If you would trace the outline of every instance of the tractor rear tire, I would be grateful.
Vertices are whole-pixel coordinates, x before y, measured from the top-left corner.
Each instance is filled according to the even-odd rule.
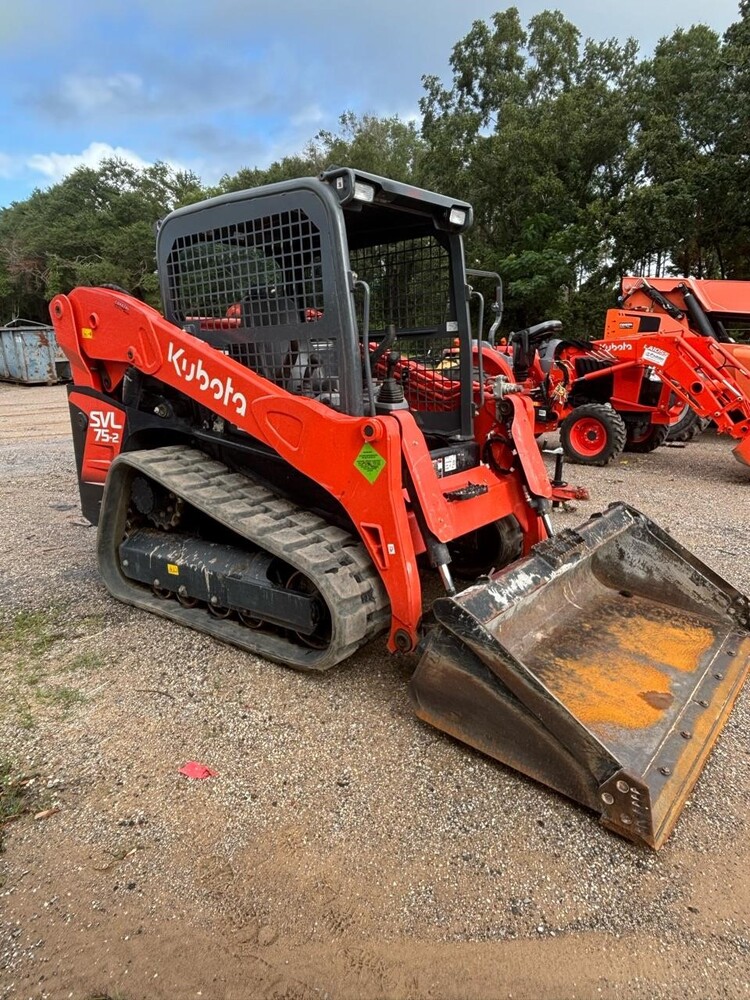
[[[669,426],[667,438],[668,441],[687,442],[695,439],[706,429],[710,422],[709,420],[699,417],[697,413],[686,403],[682,414],[677,422]]]
[[[626,427],[620,415],[609,404],[589,403],[575,408],[562,423],[560,427],[560,441],[567,459],[573,463],[591,466],[604,466],[620,455],[625,447],[627,436]]]
[[[627,439],[624,450],[633,453],[649,453],[664,444],[667,439],[669,431],[668,425],[634,423],[627,427]]]

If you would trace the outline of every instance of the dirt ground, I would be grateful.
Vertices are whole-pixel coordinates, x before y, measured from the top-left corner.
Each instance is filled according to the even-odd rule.
[[[0,385],[0,779],[0,835],[0,998],[133,1000],[201,998],[460,1000],[645,997],[732,998],[750,996],[750,844],[747,809],[750,786],[750,696],[743,692],[669,843],[656,855],[607,833],[584,809],[421,724],[411,713],[406,684],[416,661],[388,657],[380,640],[323,678],[299,675],[113,601],[101,586],[95,564],[95,531],[80,517],[64,387],[25,389]],[[603,470],[568,469],[568,477],[590,488],[592,500],[556,517],[558,525],[573,525],[617,498],[641,508],[740,589],[750,593],[749,471],[732,460],[730,441],[709,434],[687,447],[627,456]],[[191,781],[177,772],[190,759],[218,772],[206,781]]]

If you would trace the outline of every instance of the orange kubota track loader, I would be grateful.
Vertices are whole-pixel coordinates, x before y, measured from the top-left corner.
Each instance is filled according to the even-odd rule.
[[[83,512],[98,528],[98,561],[104,581],[114,597],[301,670],[327,670],[383,631],[391,652],[420,651],[411,691],[419,717],[588,806],[613,830],[656,848],[665,840],[742,684],[750,664],[750,604],[640,512],[619,503],[576,529],[551,535],[549,479],[534,440],[532,405],[507,377],[475,378],[462,234],[472,220],[469,204],[343,167],[308,178],[228,195],[170,213],[158,231],[157,254],[165,316],[115,288],[80,288],[51,301],[51,316],[75,375],[69,398]],[[446,591],[425,616],[421,575],[437,571]],[[441,359],[458,341],[460,361],[445,372]],[[459,576],[471,584],[458,594]]]

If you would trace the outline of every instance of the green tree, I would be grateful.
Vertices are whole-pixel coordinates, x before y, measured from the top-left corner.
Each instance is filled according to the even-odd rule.
[[[204,196],[197,176],[187,172],[177,172],[162,162],[141,169],[119,159],[104,161],[98,169],[82,167],[45,191],[37,190],[24,202],[15,203],[0,212],[0,307],[5,316],[21,315],[33,319],[48,319],[46,303],[54,295],[80,284],[116,283],[129,289],[133,294],[158,305],[158,287],[155,275],[155,223],[171,209]]]
[[[726,116],[714,169],[719,176],[722,190],[728,193],[722,203],[729,232],[723,262],[727,277],[750,280],[750,159],[748,155],[748,137],[750,133],[750,0],[740,0],[738,21],[731,25],[724,37],[723,57],[726,61],[729,80],[730,99],[729,106],[731,113]]]
[[[397,116],[381,118],[371,115],[359,116],[348,110],[339,117],[339,131],[321,130],[306,146],[301,154],[286,157],[263,169],[243,168],[234,175],[222,178],[216,193],[241,190],[306,176],[315,176],[329,166],[350,166],[394,179],[416,184],[420,183],[424,148],[416,123],[402,120]]]
[[[424,78],[426,93],[421,104],[429,181],[473,202],[477,223],[467,242],[472,263],[497,270],[506,278],[508,322],[520,327],[554,313],[570,319],[572,299],[592,284],[598,290],[612,253],[606,222],[609,204],[626,183],[624,159],[634,128],[632,89],[635,77],[637,48],[635,41],[582,42],[579,31],[556,10],[535,15],[524,30],[516,7],[494,14],[490,24],[476,21],[468,35],[454,47],[451,62],[453,81],[449,90],[434,77]]]
[[[727,277],[725,259],[733,239],[730,200],[734,195],[723,135],[732,116],[733,101],[731,80],[720,37],[706,26],[700,25],[678,30],[658,43],[652,58],[644,61],[638,69],[637,124],[633,144],[627,156],[629,179],[610,224],[617,248],[616,261],[625,270],[634,269],[649,273],[675,273],[709,277]]]

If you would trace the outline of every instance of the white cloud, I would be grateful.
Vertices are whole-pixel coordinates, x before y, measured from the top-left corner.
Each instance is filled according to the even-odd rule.
[[[130,149],[101,142],[93,142],[80,153],[64,154],[54,152],[33,154],[25,160],[25,165],[32,170],[42,174],[52,183],[58,182],[77,168],[81,166],[97,168],[104,159],[115,158],[125,160],[140,169],[151,165]]]
[[[0,178],[7,179],[14,177],[17,173],[18,165],[15,158],[4,153],[0,152]]]
[[[144,94],[144,83],[141,77],[133,73],[122,72],[103,77],[67,75],[62,79],[59,92],[59,100],[72,111],[81,115],[87,115],[104,110],[116,110],[124,106],[141,104]]]
[[[290,116],[289,123],[292,127],[297,128],[304,126],[317,125],[324,121],[326,116],[319,104],[313,104],[300,109],[297,113]]]

